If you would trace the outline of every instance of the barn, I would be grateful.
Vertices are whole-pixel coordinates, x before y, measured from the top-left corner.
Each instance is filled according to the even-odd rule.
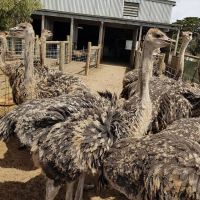
[[[89,41],[94,45],[100,44],[102,48],[102,56],[101,54],[102,61],[109,62],[122,62],[131,64],[132,66],[134,51],[139,48],[142,39],[149,27],[157,27],[171,34],[175,32],[179,33],[179,27],[170,24],[171,16],[173,7],[176,5],[176,2],[171,0],[72,0],[40,0],[43,6],[41,10],[36,11],[33,15],[33,24],[36,34],[40,35],[41,29],[46,28],[53,32],[53,40],[66,40],[67,35],[69,35],[73,44],[73,49],[81,50],[82,49],[86,49]]]

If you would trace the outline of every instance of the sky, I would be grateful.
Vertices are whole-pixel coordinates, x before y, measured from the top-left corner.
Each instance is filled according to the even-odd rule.
[[[173,8],[172,18],[172,22],[176,21],[178,19],[182,19],[186,17],[200,17],[200,0],[176,0],[177,4],[176,7]]]

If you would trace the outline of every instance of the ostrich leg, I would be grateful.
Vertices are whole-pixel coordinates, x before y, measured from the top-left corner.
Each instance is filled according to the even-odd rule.
[[[76,182],[70,182],[72,183],[67,183],[66,186],[66,195],[65,200],[73,200],[73,191],[74,183]]]
[[[85,174],[84,173],[80,176],[79,180],[76,192],[74,200],[82,200],[83,193],[84,183],[85,178]]]
[[[50,179],[47,179],[46,186],[46,196],[45,200],[54,200],[54,199],[56,196],[61,186],[54,186],[54,181]]]

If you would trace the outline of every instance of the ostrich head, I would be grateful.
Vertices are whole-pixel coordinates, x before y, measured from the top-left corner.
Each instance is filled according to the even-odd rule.
[[[50,31],[46,29],[43,29],[42,32],[41,36],[46,38],[47,39],[53,36],[53,33]]]
[[[3,39],[7,37],[8,36],[8,32],[6,31],[1,31],[0,34],[0,39]]]
[[[151,28],[147,33],[146,38],[145,36],[145,41],[149,46],[150,47],[154,50],[156,50],[156,49],[165,47],[171,44],[171,42],[174,42],[174,40],[170,39],[166,34],[158,29],[154,28]]]
[[[25,38],[27,35],[31,35],[34,36],[34,31],[32,25],[30,23],[24,22],[26,23],[21,23],[19,24],[15,27],[10,29],[10,35],[13,37],[21,38]]]
[[[181,33],[181,38],[183,42],[190,42],[192,40],[192,36],[193,36],[192,32],[188,31],[185,31]]]

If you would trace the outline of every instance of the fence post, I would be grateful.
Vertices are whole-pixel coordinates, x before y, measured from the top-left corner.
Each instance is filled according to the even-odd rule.
[[[16,38],[12,37],[11,42],[11,53],[13,56],[16,52],[15,51],[15,42]]]
[[[158,68],[158,76],[161,76],[165,70],[165,66],[166,68],[165,63],[165,54],[163,53],[159,55]]]
[[[139,69],[141,57],[141,50],[136,50],[135,55],[135,69]]]
[[[60,50],[59,54],[60,52],[59,58],[60,56],[59,69],[62,73],[64,71],[65,57],[65,42],[64,41],[60,41]]]
[[[67,39],[66,52],[67,56],[66,61],[68,63],[70,62],[70,58],[71,52],[70,54],[71,49],[70,44],[70,37],[71,36],[67,35]]]
[[[200,82],[200,58],[198,62],[198,68],[197,66],[198,70],[198,74],[199,84]]]
[[[92,46],[91,42],[88,42],[88,46],[87,59],[85,70],[85,75],[87,76],[89,72],[90,61],[91,57],[91,46]]]
[[[98,45],[98,49],[97,58],[97,66],[96,64],[97,68],[99,68],[101,56],[101,45]]]

